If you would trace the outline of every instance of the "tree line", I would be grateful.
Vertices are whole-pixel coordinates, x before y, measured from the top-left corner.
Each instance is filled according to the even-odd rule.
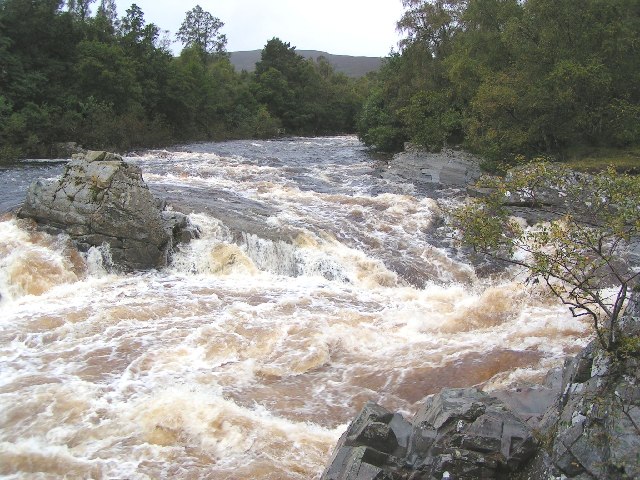
[[[400,52],[391,55],[365,103],[358,125],[359,135],[366,144],[382,150],[398,150],[406,140],[436,151],[446,145],[460,145],[484,155],[492,166],[522,155],[548,153],[559,156],[576,147],[626,147],[639,144],[640,135],[640,0],[402,0],[406,11],[397,26],[405,35]]]
[[[167,32],[145,21],[143,10],[133,3],[122,18],[118,18],[114,0],[19,0],[3,0],[0,4],[0,160],[50,155],[52,146],[60,142],[76,142],[88,148],[123,150],[141,146],[150,147],[185,141],[275,136],[279,134],[308,135],[354,132],[356,116],[367,92],[368,79],[354,80],[336,72],[325,59],[307,60],[295,53],[295,47],[276,38],[267,42],[255,73],[236,72],[226,51],[226,36],[220,32],[224,22],[197,6],[188,12],[176,37],[184,46],[179,56],[173,56],[169,48],[172,42]]]

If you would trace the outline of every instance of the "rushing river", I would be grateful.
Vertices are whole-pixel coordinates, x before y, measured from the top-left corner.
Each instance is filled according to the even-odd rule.
[[[317,479],[346,424],[368,399],[411,415],[420,400],[446,386],[504,387],[518,381],[536,381],[584,343],[587,328],[542,291],[526,287],[511,273],[484,279],[446,249],[438,236],[441,202],[451,202],[446,191],[436,200],[424,196],[414,185],[384,178],[384,163],[371,157],[354,137],[195,144],[167,151],[151,151],[127,158],[141,167],[148,185],[201,227],[202,236],[177,252],[169,269],[121,276],[107,271],[97,249],[81,255],[65,239],[34,231],[31,225],[6,214],[0,220],[0,470],[2,478],[187,479]],[[0,171],[0,204],[5,211],[19,204],[31,179],[60,173],[61,163],[35,163]]]

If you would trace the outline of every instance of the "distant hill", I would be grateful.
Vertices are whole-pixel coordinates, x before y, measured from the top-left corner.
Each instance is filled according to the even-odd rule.
[[[324,52],[312,50],[296,50],[296,53],[306,58],[310,58],[314,60],[321,56],[325,57],[337,72],[341,72],[350,77],[361,77],[372,71],[377,71],[380,67],[382,63],[382,58],[378,57],[351,56],[345,55],[335,55]],[[230,52],[230,59],[237,71],[245,70],[251,72],[255,70],[255,64],[261,59],[261,50],[254,50],[252,51],[246,51]]]

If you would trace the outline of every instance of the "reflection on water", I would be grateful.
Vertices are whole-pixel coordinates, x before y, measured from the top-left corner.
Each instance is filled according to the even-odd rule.
[[[8,478],[128,478],[305,479],[318,477],[346,423],[368,399],[411,414],[419,400],[445,386],[484,385],[490,389],[521,380],[535,380],[583,344],[586,328],[540,291],[527,289],[509,277],[491,282],[477,279],[471,267],[452,257],[434,239],[439,211],[436,201],[418,196],[412,185],[388,183],[375,173],[379,169],[353,137],[337,138],[193,145],[171,152],[150,152],[129,159],[141,166],[152,189],[164,194],[202,228],[203,236],[178,252],[171,267],[164,270],[119,276],[104,271],[98,250],[81,257],[65,239],[36,232],[28,222],[7,218],[0,222],[0,474]]]

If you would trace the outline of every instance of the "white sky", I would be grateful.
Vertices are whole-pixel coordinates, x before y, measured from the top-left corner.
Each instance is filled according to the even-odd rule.
[[[169,30],[173,41],[187,11],[198,5],[225,23],[221,31],[228,36],[227,51],[234,51],[262,49],[269,39],[277,37],[300,50],[319,50],[334,54],[362,56],[386,56],[392,48],[397,50],[398,35],[394,27],[403,13],[401,0],[185,0],[116,0],[120,17],[133,2],[143,10],[147,23],[153,23],[163,30]],[[179,52],[181,45],[173,44],[174,51]]]

